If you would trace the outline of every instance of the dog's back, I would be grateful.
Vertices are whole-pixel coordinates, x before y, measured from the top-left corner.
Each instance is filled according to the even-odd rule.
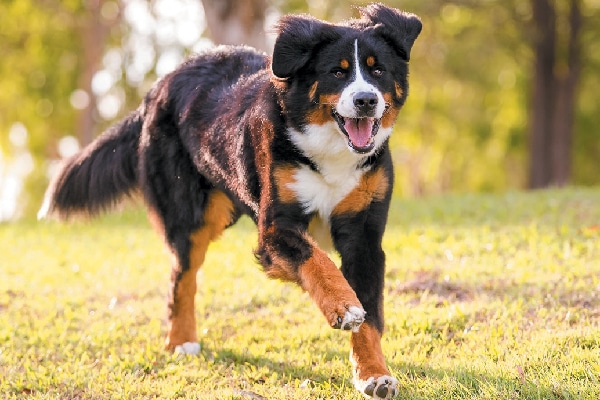
[[[188,59],[178,69],[157,82],[147,95],[138,109],[132,112],[117,124],[107,130],[90,145],[64,162],[50,183],[45,195],[44,202],[38,214],[39,219],[50,216],[65,218],[75,215],[93,216],[110,208],[140,187],[140,140],[144,124],[158,124],[165,127],[172,126],[173,130],[165,129],[162,133],[174,132],[174,139],[180,144],[188,157],[193,157],[192,153],[198,151],[198,138],[203,128],[214,123],[214,119],[223,115],[223,111],[234,99],[229,98],[236,84],[245,77],[267,70],[268,62],[267,56],[248,47],[220,46]]]

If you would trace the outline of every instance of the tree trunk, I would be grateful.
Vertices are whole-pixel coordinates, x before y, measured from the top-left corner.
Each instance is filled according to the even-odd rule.
[[[582,22],[582,18],[579,0],[570,0],[570,7],[569,24],[570,30],[568,38],[567,59],[559,63],[555,69],[556,93],[553,118],[552,153],[552,178],[551,185],[563,186],[569,183],[571,176],[572,149],[576,102],[576,90],[580,75],[581,65],[581,55],[579,38]]]
[[[115,25],[119,19],[120,13],[112,20],[108,20],[102,13],[102,9],[107,0],[85,0],[85,12],[80,22],[80,29],[82,37],[83,53],[82,57],[83,61],[82,71],[79,79],[78,86],[88,94],[89,100],[88,106],[81,110],[77,126],[77,131],[79,136],[80,144],[84,146],[90,143],[95,137],[95,130],[97,115],[97,102],[96,97],[92,91],[92,79],[100,67],[105,47],[111,27]]]
[[[535,59],[534,66],[532,112],[530,123],[530,188],[539,188],[554,186],[563,186],[569,183],[571,175],[571,154],[573,138],[576,90],[581,68],[581,56],[579,39],[582,22],[579,0],[570,0],[570,14],[568,20],[568,38],[567,49],[562,53],[566,54],[566,61],[559,57],[557,34],[557,14],[552,0],[533,0],[533,15],[535,30],[533,47]]]
[[[264,51],[269,51],[264,28],[266,4],[266,0],[247,0],[243,1],[235,0],[202,0],[208,27],[212,40],[218,44],[229,44],[236,45],[243,44],[251,46]]]
[[[553,108],[552,102],[554,97],[553,71],[555,58],[556,38],[556,17],[554,9],[548,0],[533,0],[533,15],[535,27],[534,46],[535,61],[534,66],[533,96],[530,139],[530,187],[535,188],[547,186],[550,176],[550,168],[548,155],[550,149],[551,119]]]

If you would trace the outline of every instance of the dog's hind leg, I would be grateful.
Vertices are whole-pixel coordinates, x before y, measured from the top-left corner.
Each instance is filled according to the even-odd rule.
[[[196,287],[196,274],[203,262],[210,241],[216,239],[223,230],[234,222],[236,213],[232,202],[224,192],[215,189],[213,184],[199,172],[181,138],[182,134],[176,124],[177,114],[172,108],[173,104],[166,101],[166,89],[158,87],[156,103],[149,109],[139,148],[141,185],[146,203],[149,209],[150,218],[159,232],[163,234],[166,243],[173,256],[171,272],[171,284],[168,295],[168,331],[166,341],[166,349],[192,353],[198,353],[194,306]]]
[[[169,290],[168,329],[166,344],[167,349],[178,352],[189,354],[197,354],[200,348],[197,341],[195,311],[196,275],[203,263],[209,243],[217,238],[234,221],[234,207],[232,202],[222,191],[212,190],[207,195],[203,211],[202,222],[199,227],[188,234],[185,230],[165,235],[173,255],[173,261],[171,275],[171,285]],[[154,218],[155,225],[161,222]],[[155,213],[152,217],[159,217]]]

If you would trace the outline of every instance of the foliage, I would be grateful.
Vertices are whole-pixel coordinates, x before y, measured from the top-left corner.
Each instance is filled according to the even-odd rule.
[[[268,280],[251,257],[257,239],[251,222],[244,220],[211,247],[200,276],[197,315],[202,353],[197,357],[172,356],[163,351],[169,258],[139,209],[93,221],[65,224],[52,222],[40,224],[29,220],[0,226],[0,242],[4,244],[0,274],[0,397],[7,399],[88,398],[129,398],[246,399],[264,396],[270,399],[362,399],[351,387],[348,334],[330,329],[308,297],[293,285]],[[596,399],[600,397],[600,247],[600,190],[568,190],[494,195],[447,196],[417,200],[394,200],[384,244],[387,254],[386,307],[387,325],[382,348],[401,386],[400,399]]]
[[[2,57],[0,64],[0,141],[0,182],[3,190],[8,190],[3,183],[12,161],[17,160],[13,174],[20,175],[32,172],[30,183],[39,200],[39,193],[46,181],[45,162],[49,148],[65,135],[71,133],[77,114],[68,102],[71,94],[76,87],[80,68],[79,59],[81,48],[76,35],[77,19],[81,14],[81,6],[79,1],[53,1],[13,0],[0,2],[0,50]]]
[[[397,174],[397,195],[408,196],[446,192],[497,191],[525,187],[527,178],[529,141],[527,132],[532,74],[531,29],[531,2],[490,0],[480,1],[463,0],[428,2],[413,0],[391,0],[385,3],[417,13],[424,21],[424,29],[413,50],[411,62],[411,94],[400,117],[392,141]],[[33,178],[29,180],[30,209],[36,209],[45,183],[49,161],[57,158],[57,143],[65,136],[76,136],[77,111],[71,106],[71,96],[78,87],[82,67],[81,28],[78,24],[88,12],[82,2],[50,0],[39,1],[0,1],[0,46],[3,56],[0,66],[0,184],[7,162],[24,152],[8,139],[11,128],[20,122],[28,131],[27,151],[33,156]],[[137,105],[152,81],[174,65],[173,61],[210,44],[206,38],[196,38],[204,29],[199,0],[154,1],[130,0],[119,4],[123,22],[112,31],[105,48],[102,75],[110,84],[97,96],[110,98],[119,105],[118,112],[106,114],[107,121],[98,120],[99,128],[105,127]],[[584,19],[583,37],[583,69],[579,88],[575,140],[573,147],[573,185],[599,184],[600,141],[596,138],[600,115],[595,89],[600,83],[600,28],[596,22],[600,17],[600,1],[582,0]],[[348,1],[324,2],[319,0],[291,1],[272,0],[268,21],[278,14],[290,12],[308,12],[320,18],[337,21],[355,15]],[[556,1],[563,19],[564,8]],[[183,20],[193,14],[198,17]]]

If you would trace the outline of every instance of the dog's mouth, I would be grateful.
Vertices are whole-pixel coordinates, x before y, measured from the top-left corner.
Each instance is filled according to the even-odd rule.
[[[375,146],[375,137],[380,127],[381,119],[369,117],[357,118],[351,118],[343,117],[333,109],[332,110],[333,116],[342,132],[348,139],[348,145],[355,153],[364,154],[371,152]]]

